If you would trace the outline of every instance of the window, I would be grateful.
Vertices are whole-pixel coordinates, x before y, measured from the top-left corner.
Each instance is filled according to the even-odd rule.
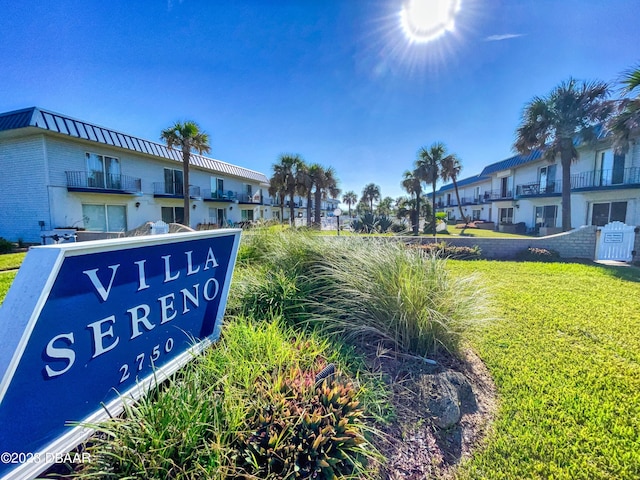
[[[180,170],[165,168],[164,171],[164,175],[165,191],[164,193],[172,195],[183,195],[184,189],[183,172]]]
[[[480,188],[478,185],[476,188],[475,186],[473,192],[474,198],[474,203],[478,203],[480,198]]]
[[[117,158],[90,153],[85,153],[87,173],[87,187],[110,189],[121,189],[121,181],[120,162]]]
[[[514,208],[511,207],[507,208],[500,208],[499,211],[499,219],[500,223],[513,223],[513,209]]]
[[[82,206],[84,225],[87,231],[110,232],[119,232],[127,230],[126,215],[126,207],[122,205],[84,204]]]
[[[619,221],[624,223],[626,220],[627,201],[623,202],[599,203],[593,203],[592,216],[592,225],[603,226],[610,222]]]
[[[472,212],[472,220],[480,220],[481,212],[481,210],[479,209],[473,209]]]
[[[597,165],[596,180],[598,186],[602,186],[615,185],[624,183],[624,173],[625,155],[614,154],[612,150],[602,151],[597,153]]]
[[[161,214],[162,220],[166,223],[175,223],[184,224],[184,207],[161,207]]]
[[[542,193],[548,192],[551,193],[555,192],[555,187],[556,165],[548,165],[540,168],[539,175],[539,192]]]
[[[252,210],[241,210],[241,217],[242,221],[253,221],[254,219],[254,211]]]
[[[500,195],[501,198],[510,198],[512,195],[512,191],[513,177],[511,176],[507,176],[509,177],[505,177],[501,178],[501,182]]]
[[[211,177],[210,181],[211,187],[212,198],[225,198],[224,185],[224,179],[220,178]]]
[[[543,206],[535,207],[535,223],[536,227],[556,227],[557,211],[558,209],[556,205],[551,206]]]
[[[209,208],[209,222],[216,225],[223,226],[226,221],[225,209],[219,208]]]

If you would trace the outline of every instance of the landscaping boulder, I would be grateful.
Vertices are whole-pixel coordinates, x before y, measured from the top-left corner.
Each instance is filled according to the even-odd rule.
[[[461,415],[461,402],[465,401],[467,402],[473,398],[471,387],[464,375],[458,372],[449,371],[432,375],[424,375],[417,384],[418,390],[418,394],[424,402],[428,409],[431,419],[436,426],[442,429],[447,429],[454,426],[460,421]]]

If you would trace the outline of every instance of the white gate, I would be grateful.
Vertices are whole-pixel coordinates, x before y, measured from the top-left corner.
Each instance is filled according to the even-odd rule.
[[[163,221],[161,220],[151,224],[151,234],[165,234],[169,233],[169,225]]]
[[[596,260],[612,260],[628,262],[632,260],[632,252],[634,248],[635,235],[634,226],[629,226],[621,222],[611,222],[600,229],[600,235],[597,248],[597,256]]]

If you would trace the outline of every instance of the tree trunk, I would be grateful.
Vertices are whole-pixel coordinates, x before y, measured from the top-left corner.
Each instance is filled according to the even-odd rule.
[[[310,188],[307,194],[307,227],[311,227],[311,213],[312,193]]]
[[[572,152],[566,148],[561,151],[562,179],[562,230],[567,231],[571,230],[571,175],[570,170],[572,159]]]
[[[416,198],[415,211],[413,217],[414,223],[413,227],[413,231],[414,235],[418,236],[419,234],[420,209],[420,193],[416,193]]]
[[[186,226],[190,227],[190,207],[189,184],[189,174],[190,152],[185,146],[182,150],[183,166],[183,200],[184,216],[183,221]]]
[[[295,227],[295,214],[294,199],[294,195],[292,192],[290,195],[290,225],[291,227]]]
[[[436,234],[436,181],[435,178],[432,182],[432,219],[433,235],[435,238]]]
[[[465,222],[465,226],[468,222],[467,218],[464,214],[462,208],[460,200],[459,192],[457,184],[455,177],[452,177],[452,179],[455,191],[457,201],[460,215],[461,215],[462,220]]]
[[[321,210],[322,190],[318,187],[316,187],[314,198],[315,204],[315,210],[314,208],[315,214],[314,225],[318,227],[321,231]]]

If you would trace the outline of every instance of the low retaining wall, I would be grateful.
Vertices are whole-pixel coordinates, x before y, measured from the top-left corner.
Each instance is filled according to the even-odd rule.
[[[472,247],[477,245],[481,250],[481,258],[494,259],[513,259],[517,253],[530,247],[547,249],[557,251],[564,258],[595,259],[597,231],[595,226],[584,226],[574,230],[544,237],[518,238],[455,237],[450,236],[426,237],[417,238],[405,237],[409,243],[417,243],[424,244],[444,242],[452,245]],[[636,236],[636,246],[639,240]]]

